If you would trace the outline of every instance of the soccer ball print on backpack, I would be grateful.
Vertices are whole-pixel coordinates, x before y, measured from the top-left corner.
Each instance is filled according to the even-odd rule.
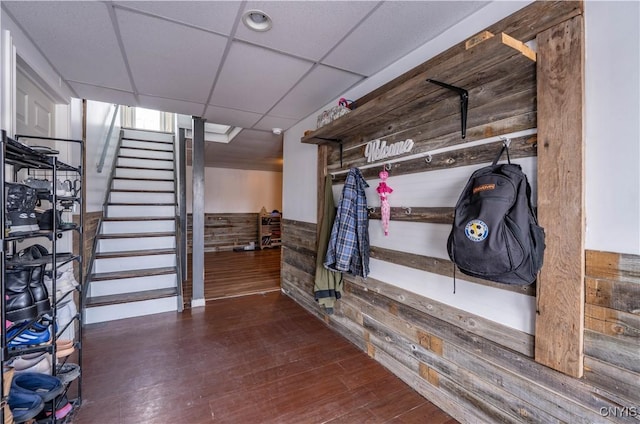
[[[470,177],[457,202],[454,212],[454,221],[447,243],[447,249],[450,258],[464,274],[496,282],[517,285],[527,285],[534,282],[543,262],[545,232],[538,224],[531,202],[531,190],[526,176],[519,165],[510,163],[508,148],[506,142],[491,165],[477,170]],[[508,160],[508,164],[496,164],[506,150]]]

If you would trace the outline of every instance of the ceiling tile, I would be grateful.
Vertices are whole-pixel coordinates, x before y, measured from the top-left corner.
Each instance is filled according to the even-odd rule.
[[[324,63],[365,75],[370,76],[432,39],[445,30],[487,4],[481,1],[388,1],[379,8],[341,44],[322,61]]]
[[[278,117],[269,115],[265,115],[262,119],[253,126],[253,130],[254,129],[265,131],[270,131],[274,128],[280,128],[286,130],[297,123],[300,119],[295,119]]]
[[[55,68],[63,75],[64,79],[130,91],[131,87],[106,5],[101,2],[55,2],[41,1],[35,2],[3,1],[2,5],[20,24]]]
[[[353,28],[365,15],[375,7],[378,2],[368,1],[253,1],[246,4],[243,12],[254,9],[265,12],[272,18],[273,26],[268,32],[257,32],[249,29],[243,24],[239,25],[236,34],[237,38],[298,56],[314,60],[319,60]]]
[[[276,103],[311,67],[313,63],[240,42],[234,41],[224,65],[217,83],[210,103],[217,106],[228,107],[258,113],[264,113]]]
[[[198,116],[202,112],[204,105],[202,104],[171,99],[170,99],[140,95],[138,96],[139,102],[139,106],[146,108],[163,111],[170,111],[175,113],[194,116]]]
[[[212,105],[208,105],[203,117],[209,122],[227,125],[230,125],[243,128],[250,128],[260,119],[262,115],[250,112],[229,109]]]
[[[113,3],[117,6],[131,8],[206,29],[225,35],[230,35],[235,20],[241,3],[237,1],[120,1]]]
[[[225,37],[158,19],[123,10],[118,8],[116,12],[123,41],[137,90],[142,94],[178,99],[189,100],[199,103],[206,103],[212,85],[227,41]]]
[[[114,90],[106,88],[69,81],[66,82],[68,83],[80,98],[94,100],[94,99],[102,102],[133,106],[137,106],[137,102],[133,93],[119,90]]]
[[[335,99],[340,97],[344,91],[362,79],[359,75],[354,74],[343,71],[337,69],[319,65],[312,70],[296,87],[269,112],[270,114],[299,120],[318,110],[318,105],[324,105]]]

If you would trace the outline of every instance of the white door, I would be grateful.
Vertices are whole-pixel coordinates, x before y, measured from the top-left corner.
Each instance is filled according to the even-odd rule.
[[[50,137],[54,137],[55,131],[55,102],[18,67],[16,74],[16,134],[39,136]]]

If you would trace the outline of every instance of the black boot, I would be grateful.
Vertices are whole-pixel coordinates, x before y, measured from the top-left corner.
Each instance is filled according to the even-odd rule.
[[[5,270],[5,293],[6,319],[10,321],[18,321],[35,319],[38,315],[37,308],[34,302],[30,288],[31,272],[31,268],[27,267],[17,267]]]
[[[27,264],[30,262],[40,260],[48,254],[47,248],[37,244],[28,247],[18,252],[10,262],[24,262],[28,263],[21,266],[30,269],[30,277],[29,288],[31,292],[34,304],[36,305],[38,315],[51,311],[51,306],[48,291],[44,283],[44,273],[46,264]]]
[[[45,265],[31,267],[31,276],[29,286],[38,315],[51,311],[51,306],[48,291],[44,283],[44,271]]]

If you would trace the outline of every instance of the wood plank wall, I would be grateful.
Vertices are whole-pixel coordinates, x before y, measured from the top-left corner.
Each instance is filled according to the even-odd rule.
[[[90,260],[93,253],[94,241],[98,231],[98,227],[103,215],[101,211],[85,213],[83,233],[84,237],[83,255],[84,265],[84,282],[88,274],[88,268],[90,264]],[[73,251],[78,253],[79,238],[77,232],[73,231]],[[78,269],[77,262],[74,262],[74,270],[76,274],[75,276],[79,281]],[[73,215],[73,222],[79,225],[79,215]]]
[[[334,315],[327,315],[313,298],[317,224],[284,219],[283,223],[282,290],[329,326],[393,372],[417,391],[463,423],[597,423],[620,422],[637,423],[640,416],[640,367],[640,319],[640,256],[588,251],[586,257],[586,305],[584,378],[575,378],[536,362],[533,357],[535,341],[533,335],[402,288],[403,274],[398,274],[381,281],[373,274],[366,279],[346,277],[344,296],[337,303]],[[498,97],[482,97],[481,90],[471,91],[470,116],[466,142],[536,127],[535,76],[514,69],[509,75],[481,80],[482,84],[500,89]],[[459,121],[455,101],[441,98],[441,106],[450,112],[438,117],[435,129],[409,117],[378,132],[357,132],[344,146],[341,168],[339,150],[331,146],[319,148],[319,152],[328,151],[328,159],[319,156],[319,165],[331,173],[362,164],[363,142],[376,137],[395,140],[384,135],[386,131],[398,131],[397,139],[415,138],[417,152],[428,152],[443,145],[459,143]],[[493,31],[509,28],[525,42],[538,34],[581,13],[582,4],[573,2],[541,2],[492,26]],[[435,170],[453,173],[457,167],[487,163],[495,146],[465,148],[433,156],[426,167],[423,159],[394,163],[390,171],[392,177],[416,174],[428,174]],[[447,277],[451,277],[451,265],[446,259],[373,245],[370,254],[375,261]],[[427,207],[418,201],[392,209],[392,220],[447,226],[451,221],[451,206]],[[535,156],[537,139],[534,133],[512,140],[512,150],[516,158]],[[475,279],[474,284],[502,291],[515,289]],[[404,77],[379,90],[369,101],[409,79]],[[437,61],[445,61],[461,51],[459,45],[437,57]],[[379,210],[371,213],[370,232],[379,225]],[[366,179],[375,179],[379,168],[362,170]],[[517,293],[521,295],[536,296],[530,288]],[[472,114],[485,114],[484,120],[471,118]],[[416,68],[414,75],[425,72],[426,66]],[[341,184],[343,175],[337,174],[334,184]],[[414,129],[422,138],[409,136]]]
[[[393,372],[421,394],[463,423],[578,423],[637,422],[636,408],[640,403],[638,363],[638,348],[640,297],[640,257],[599,252],[588,252],[587,262],[588,319],[587,324],[585,378],[577,379],[553,370],[532,360],[534,337],[504,326],[371,278],[366,279],[347,277],[344,296],[338,301],[334,315],[327,315],[313,298],[315,259],[316,225],[292,220],[283,220],[282,290],[313,314]]]
[[[258,244],[258,213],[205,213],[205,234],[204,247],[206,252],[217,251],[227,251],[239,246],[245,246],[252,242]],[[191,251],[192,214],[188,214],[187,221],[187,225],[188,231],[187,235],[188,251]]]
[[[608,395],[618,397],[620,405],[634,405],[640,407],[640,256],[634,255],[586,250],[586,291],[584,344],[585,356],[585,379],[606,391]]]

